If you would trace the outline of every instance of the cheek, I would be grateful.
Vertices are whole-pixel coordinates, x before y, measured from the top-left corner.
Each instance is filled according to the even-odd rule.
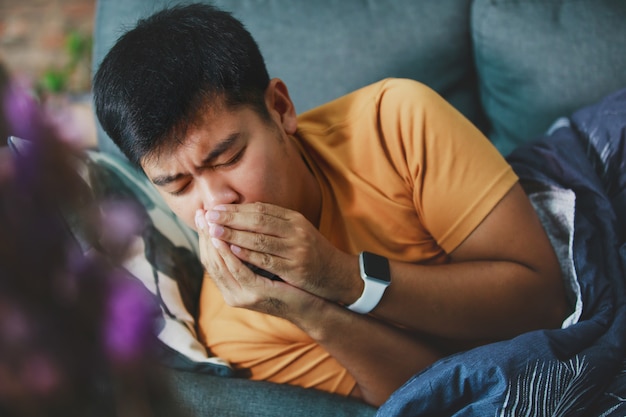
[[[163,195],[163,197],[166,203],[174,213],[180,219],[188,226],[195,230],[196,229],[195,222],[195,216],[196,210],[200,207],[192,203],[194,199],[183,196],[175,197],[168,195],[167,196]]]
[[[276,185],[274,180],[276,173],[276,167],[271,158],[267,155],[261,155],[249,161],[250,162],[242,171],[239,181],[239,188],[244,198],[245,202],[253,202],[260,201],[272,203],[276,203],[275,198]]]

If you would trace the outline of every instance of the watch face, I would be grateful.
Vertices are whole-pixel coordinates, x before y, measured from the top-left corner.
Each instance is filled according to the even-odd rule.
[[[390,274],[389,263],[388,259],[382,256],[378,255],[368,252],[363,252],[361,256],[362,261],[363,265],[363,270],[366,276],[370,278],[378,280],[382,282],[389,283],[390,281]]]

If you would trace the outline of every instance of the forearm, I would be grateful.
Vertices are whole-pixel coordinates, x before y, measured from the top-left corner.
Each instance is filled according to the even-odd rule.
[[[412,330],[451,340],[502,340],[532,329],[558,327],[564,318],[565,300],[559,268],[536,268],[513,261],[500,260],[486,261],[461,261],[438,265],[423,265],[390,260],[391,284],[372,314],[384,321],[398,324]],[[337,285],[321,296],[346,305],[353,303],[363,291],[363,283],[359,275],[358,256],[343,254],[334,263],[337,276],[327,282],[354,282],[352,286],[343,286],[343,290]]]
[[[539,272],[518,263],[507,261],[472,261],[433,266],[427,266],[391,262],[393,281],[375,312],[377,316],[423,332],[451,339],[474,339],[501,340],[533,329],[558,327],[563,319],[564,302],[561,283],[547,278]]]
[[[398,388],[414,374],[434,362],[442,356],[437,350],[400,329],[369,316],[357,314],[335,304],[320,300],[320,302],[307,317],[298,317],[293,321],[331,354],[335,359],[341,363],[356,380],[360,396],[364,401],[377,406],[381,404]]]

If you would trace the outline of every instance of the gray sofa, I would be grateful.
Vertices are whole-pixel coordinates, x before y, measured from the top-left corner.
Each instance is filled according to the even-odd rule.
[[[259,43],[272,77],[282,78],[288,85],[297,110],[301,112],[355,89],[386,77],[404,77],[418,80],[432,87],[477,125],[504,155],[546,131],[555,120],[591,103],[626,85],[626,0],[417,0],[372,1],[364,0],[217,0],[210,2],[230,11],[243,22]],[[376,410],[356,402],[317,392],[229,377],[221,377],[178,362],[167,361],[163,371],[173,385],[174,403],[189,415],[245,416],[328,415],[363,416],[376,414]],[[94,51],[94,70],[117,38],[139,18],[174,2],[170,0],[100,0],[97,6]],[[98,139],[100,152],[119,156],[119,151],[100,129]]]

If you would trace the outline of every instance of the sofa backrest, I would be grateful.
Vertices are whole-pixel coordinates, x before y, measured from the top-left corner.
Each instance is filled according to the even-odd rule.
[[[241,20],[256,39],[264,55],[271,77],[279,77],[285,81],[299,113],[360,87],[387,77],[403,77],[415,79],[432,87],[480,128],[503,154],[543,133],[556,118],[569,115],[577,109],[595,102],[611,92],[626,86],[626,0],[417,0],[374,1],[370,0],[197,0],[213,4],[232,13]],[[147,16],[168,5],[191,2],[189,0],[100,0],[97,5],[94,40],[94,70],[120,35],[135,24],[138,18]],[[99,146],[104,151],[119,152],[99,128]]]
[[[471,24],[472,40],[481,93],[481,101],[489,122],[487,134],[502,153],[507,154],[516,147],[544,133],[556,118],[570,116],[574,111],[597,102],[605,96],[626,86],[626,0],[474,0],[472,4]]]

